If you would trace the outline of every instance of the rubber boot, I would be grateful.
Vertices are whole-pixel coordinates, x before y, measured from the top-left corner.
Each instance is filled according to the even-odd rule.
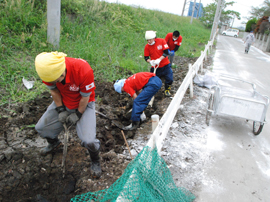
[[[170,97],[171,95],[170,91],[171,89],[171,85],[165,84],[165,92],[164,93],[166,97]]]
[[[129,125],[123,128],[123,130],[134,130],[138,128],[140,123],[140,121],[131,121],[133,122]]]
[[[99,150],[95,151],[97,152],[91,152],[93,151],[88,150],[90,155],[91,161],[91,174],[93,178],[100,178],[101,174],[102,170],[101,172],[100,159]]]
[[[61,143],[59,139],[57,138],[53,139],[49,138],[46,138],[48,143],[48,145],[40,150],[40,154],[43,156],[44,156],[51,152],[52,151]]]

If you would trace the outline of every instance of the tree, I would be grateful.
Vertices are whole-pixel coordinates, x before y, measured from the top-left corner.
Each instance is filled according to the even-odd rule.
[[[256,18],[252,18],[254,19],[249,20],[246,24],[245,32],[249,32],[255,29],[257,23],[257,19]]]
[[[232,5],[236,2],[232,1],[227,3],[226,2],[222,4],[222,10],[220,19],[220,23],[224,24],[229,24],[233,18],[234,20],[235,16],[238,20],[242,19],[240,17],[240,13],[232,10],[225,10],[227,6],[234,6]],[[214,18],[215,17],[215,13],[217,6],[217,1],[219,0],[215,0],[215,2],[207,5],[203,10],[204,10],[204,16],[201,18],[200,19],[208,28],[212,27]]]
[[[254,31],[257,33],[257,32],[260,33],[264,34],[265,31],[269,30],[270,24],[268,20],[269,17],[267,16],[263,16],[262,18],[257,21],[256,27]]]
[[[264,0],[264,2],[262,6],[260,7],[252,7],[250,12],[251,16],[250,19],[256,18],[257,19],[262,18],[264,16],[270,16],[270,0]]]

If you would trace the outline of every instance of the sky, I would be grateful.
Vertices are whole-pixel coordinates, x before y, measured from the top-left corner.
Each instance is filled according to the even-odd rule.
[[[151,0],[104,0],[104,1],[112,3],[120,3],[128,5],[134,5],[142,7],[148,9],[159,10],[161,11],[175,14],[180,15],[182,14],[183,4],[184,4],[184,0],[167,0],[163,1]],[[236,11],[240,13],[241,15],[241,20],[239,20],[235,19],[233,23],[233,27],[244,26],[244,25],[240,24],[244,21],[247,22],[247,20],[243,18],[246,17],[250,16],[249,11],[251,11],[251,7],[258,7],[262,5],[264,1],[265,0],[234,0],[236,3],[232,6],[228,6],[227,9]],[[204,7],[208,4],[212,3],[215,1],[213,0],[196,0],[197,4],[201,1]],[[186,12],[183,14],[186,15],[187,13],[187,10],[189,6],[186,5]],[[233,0],[228,0],[225,2],[230,2]],[[185,1],[189,3],[189,0]]]

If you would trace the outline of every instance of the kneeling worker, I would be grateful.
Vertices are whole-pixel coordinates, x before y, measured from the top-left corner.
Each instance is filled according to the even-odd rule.
[[[151,99],[158,91],[161,87],[162,86],[162,82],[160,78],[153,73],[147,72],[141,72],[133,75],[127,79],[122,79],[115,82],[114,87],[115,91],[119,93],[123,93],[121,92],[124,91],[130,95],[134,100],[133,102],[133,106],[131,118],[132,123],[130,125],[123,128],[125,130],[132,130],[137,129],[140,123],[140,117],[143,112],[147,106]],[[142,88],[141,94],[140,92],[139,96],[137,92],[141,90]]]

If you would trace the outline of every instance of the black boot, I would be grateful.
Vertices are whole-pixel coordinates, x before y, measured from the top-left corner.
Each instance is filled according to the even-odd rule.
[[[92,163],[91,161],[91,174],[93,178],[100,178],[101,174],[102,170],[101,172],[100,159],[99,150],[95,151],[97,152],[93,152],[89,150],[88,149]]]
[[[123,130],[134,130],[138,128],[140,123],[140,121],[131,121],[133,122],[129,125],[124,127]]]
[[[171,85],[167,84],[165,84],[165,92],[164,93],[166,97],[170,97],[171,95],[170,91],[171,89]]]
[[[59,139],[57,138],[53,139],[49,138],[46,138],[48,143],[48,145],[40,150],[40,154],[43,156],[47,155],[49,153],[54,149],[61,143]]]

